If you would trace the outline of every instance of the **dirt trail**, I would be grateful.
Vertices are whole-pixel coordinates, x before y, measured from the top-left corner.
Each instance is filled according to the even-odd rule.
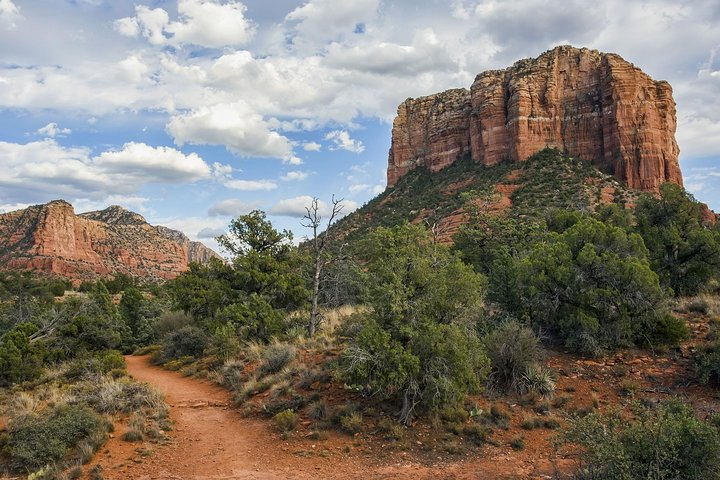
[[[127,356],[128,372],[137,380],[147,382],[163,392],[170,407],[170,418],[174,423],[170,444],[130,443],[120,440],[123,431],[121,426],[92,464],[101,463],[106,479],[165,480],[257,479],[262,480],[287,479],[435,479],[522,478],[550,478],[550,474],[534,476],[538,465],[534,458],[520,462],[506,451],[497,456],[474,455],[459,463],[422,465],[413,461],[404,452],[397,455],[384,453],[378,461],[378,453],[360,445],[354,438],[341,434],[332,434],[327,441],[312,441],[298,432],[289,440],[283,441],[267,421],[244,418],[231,406],[228,392],[206,381],[194,379],[150,365],[147,357]],[[551,470],[550,465],[546,464],[544,470]]]

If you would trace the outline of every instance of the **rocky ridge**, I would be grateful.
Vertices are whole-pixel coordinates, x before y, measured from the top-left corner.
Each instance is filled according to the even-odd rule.
[[[160,280],[173,278],[188,268],[189,261],[204,263],[219,255],[199,242],[192,242],[183,234],[165,227],[152,226],[140,215],[118,206],[112,206],[103,210],[76,215],[72,205],[62,200],[56,200],[43,205],[35,205],[22,210],[0,214],[0,268],[7,270],[31,270],[77,280],[107,277],[120,273],[147,279]]]
[[[400,178],[420,165],[434,172],[445,168],[465,154],[484,166],[496,165],[504,160],[522,161],[546,147],[554,147],[593,164],[631,188],[646,191],[657,191],[662,183],[669,181],[682,185],[682,177],[678,163],[679,149],[675,140],[676,118],[671,86],[666,81],[656,81],[618,55],[561,45],[533,59],[520,60],[508,69],[479,73],[470,89],[456,89],[403,102],[394,121],[387,173],[388,187],[394,186]]]

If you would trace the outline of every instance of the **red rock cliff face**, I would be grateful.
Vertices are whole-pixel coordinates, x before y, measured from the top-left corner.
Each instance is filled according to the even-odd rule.
[[[0,214],[0,269],[13,270],[32,270],[79,280],[110,276],[119,273],[156,280],[173,278],[187,269],[191,256],[189,250],[191,242],[179,242],[169,237],[165,231],[148,224],[141,216],[118,207],[111,207],[102,211],[76,215],[71,204],[60,200],[5,214]],[[218,255],[203,246],[206,259]]]
[[[449,165],[462,154],[470,154],[477,163],[492,165],[506,159],[521,161],[547,146],[567,150],[571,155],[591,161],[599,168],[614,175],[631,188],[655,192],[663,182],[670,181],[682,185],[682,177],[678,163],[679,150],[675,138],[676,123],[675,106],[670,85],[664,81],[656,81],[617,55],[565,46],[547,52],[535,59],[521,60],[506,70],[490,71],[477,76],[470,90],[458,89],[416,99],[409,99],[400,105],[393,127],[387,174],[388,186],[392,186],[407,172],[420,165],[435,172]]]

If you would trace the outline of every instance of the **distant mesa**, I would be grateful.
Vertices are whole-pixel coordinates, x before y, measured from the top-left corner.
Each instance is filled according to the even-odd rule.
[[[207,263],[212,257],[220,258],[217,253],[200,243],[191,241],[183,233],[161,226],[152,226],[140,215],[118,206],[112,206],[105,209],[76,215],[73,206],[64,200],[55,200],[43,205],[35,205],[22,210],[0,214],[0,270],[34,271],[79,280],[113,276],[120,273],[151,280],[162,280],[174,278],[188,268],[189,262]]]
[[[678,162],[679,149],[675,140],[676,114],[671,85],[664,81],[656,81],[619,55],[560,45],[534,59],[521,60],[505,70],[488,71],[478,75],[470,89],[457,89],[405,101],[399,107],[393,126],[387,173],[388,187],[394,186],[400,178],[420,165],[435,173],[468,154],[476,163],[491,166],[506,160],[522,161],[546,147],[553,147],[590,162],[632,189],[657,192],[663,182],[673,182],[682,185],[682,177]]]

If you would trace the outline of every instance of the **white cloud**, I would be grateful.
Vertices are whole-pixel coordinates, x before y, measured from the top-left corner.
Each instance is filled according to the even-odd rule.
[[[440,42],[432,28],[416,31],[411,45],[402,45],[386,42],[362,44],[350,47],[335,42],[329,46],[325,62],[332,67],[363,72],[369,72],[381,75],[402,75],[415,76],[425,72],[433,71],[452,70],[458,67],[444,45]]]
[[[350,138],[349,132],[345,130],[335,130],[326,134],[325,139],[331,141],[335,145],[330,147],[330,150],[336,150],[340,149],[355,153],[361,153],[366,149],[361,141]]]
[[[197,237],[201,239],[213,239],[226,233],[226,229],[220,227],[216,228],[206,227],[197,232]]]
[[[312,203],[313,197],[306,195],[302,195],[297,197],[280,200],[277,204],[270,208],[269,213],[274,215],[301,218],[307,213],[306,208],[310,207]],[[357,202],[350,200],[342,200],[343,209],[341,216],[346,215],[358,208]],[[324,201],[318,200],[318,213],[322,216],[326,217],[331,214],[332,206]]]
[[[72,130],[68,128],[59,128],[56,122],[51,122],[37,130],[36,133],[50,138],[53,138],[57,136],[64,136],[72,133]]]
[[[208,215],[213,217],[220,216],[229,216],[234,218],[238,216],[246,214],[259,207],[256,202],[248,202],[238,199],[226,199],[216,203],[208,210]]]
[[[14,4],[12,0],[0,0],[0,25],[4,25],[7,29],[15,29],[17,26],[16,21],[21,17],[20,13],[20,9]]]
[[[294,46],[299,49],[311,49],[324,42],[350,35],[355,31],[357,26],[375,18],[380,2],[379,0],[357,0],[341,2],[334,0],[311,0],[296,8],[287,15],[285,21],[292,25],[292,38]]]
[[[304,180],[309,176],[309,172],[299,171],[289,171],[284,175],[279,178],[284,181],[300,181]]]
[[[367,191],[370,189],[370,185],[366,184],[354,184],[356,185],[351,185],[348,189],[350,193],[354,194]]]
[[[228,188],[243,191],[265,191],[277,189],[277,184],[270,180],[245,180],[233,179],[224,181],[223,185]]]
[[[170,147],[152,147],[142,143],[127,142],[120,150],[109,150],[92,157],[89,149],[82,147],[65,147],[50,138],[24,144],[0,142],[0,158],[2,158],[3,174],[0,178],[0,197],[31,201],[45,197],[47,192],[66,198],[87,198],[98,200],[113,195],[133,195],[143,186],[151,184],[177,184],[212,178],[210,166],[196,154],[192,153],[187,155]]]
[[[210,167],[201,157],[194,153],[185,154],[171,147],[152,147],[142,143],[131,142],[124,145],[121,150],[104,152],[93,159],[95,165],[104,170],[132,175],[139,171],[144,176],[161,179],[163,183],[182,183],[210,177],[211,171]]]
[[[186,143],[197,144],[224,145],[233,152],[243,156],[255,156],[280,158],[291,162],[293,157],[291,143],[287,138],[269,129],[267,122],[243,100],[230,104],[219,104],[207,107],[173,117],[166,128],[179,146]]]
[[[242,45],[248,42],[253,36],[256,28],[245,18],[246,8],[242,3],[234,1],[223,3],[210,0],[179,0],[178,5],[178,11],[181,18],[181,22],[174,22],[168,25],[167,31],[173,35],[173,40],[178,43],[186,43],[210,47],[221,47],[231,45]]]
[[[31,205],[28,203],[14,203],[12,204],[0,204],[0,213],[6,213],[24,209]]]
[[[243,45],[251,39],[255,32],[255,26],[245,18],[246,8],[242,3],[234,1],[224,3],[213,0],[179,0],[177,5],[179,20],[171,22],[168,12],[161,8],[152,9],[143,5],[136,5],[136,16],[118,19],[114,23],[114,27],[117,32],[128,37],[137,37],[141,35],[153,45],[178,45],[189,44],[212,48],[217,48],[234,45]]]
[[[303,149],[306,151],[312,151],[317,152],[321,151],[322,145],[319,143],[312,141],[311,142],[307,142],[303,144]]]

